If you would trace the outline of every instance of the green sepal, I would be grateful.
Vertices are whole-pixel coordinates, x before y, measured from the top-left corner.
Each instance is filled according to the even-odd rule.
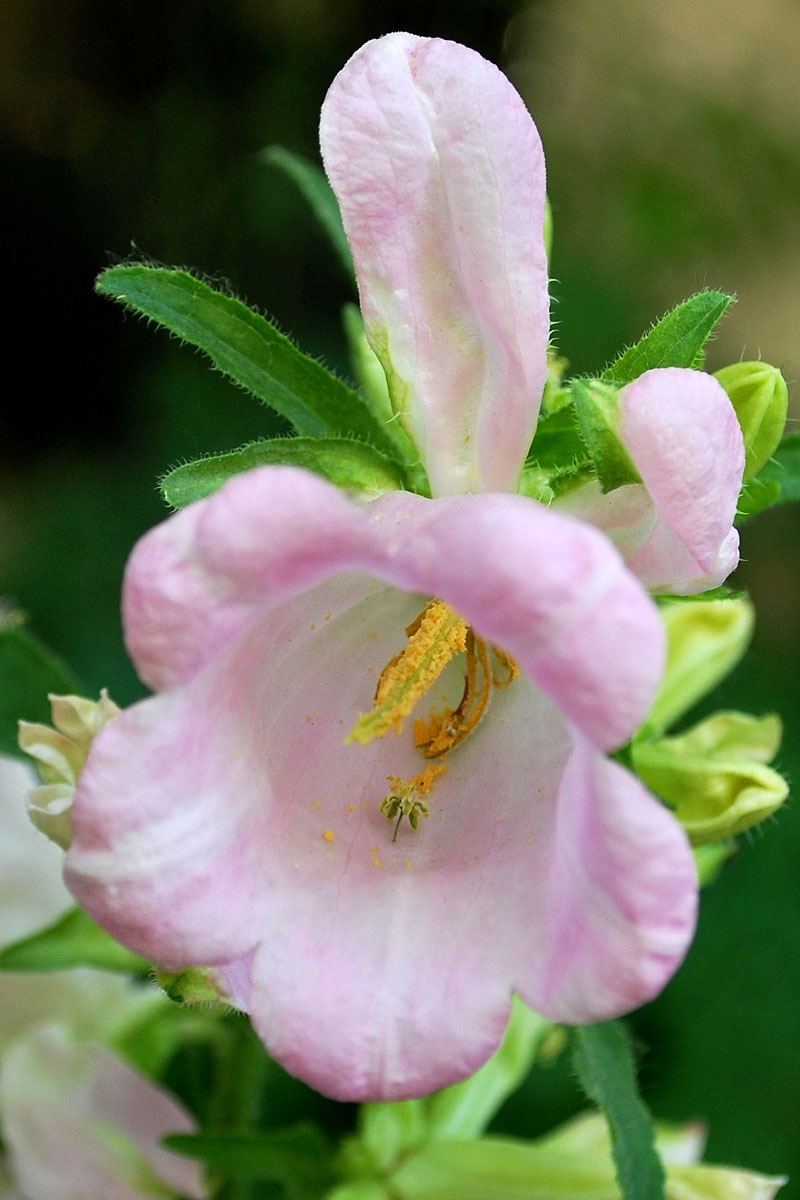
[[[153,969],[153,975],[156,983],[174,1003],[190,1007],[201,1006],[205,1008],[220,1005],[224,1008],[230,1008],[229,998],[219,972],[213,967],[189,967],[174,971],[168,971],[156,965]]]
[[[404,489],[405,479],[401,466],[366,443],[342,438],[295,438],[289,437],[251,443],[234,451],[193,461],[170,470],[160,481],[161,491],[167,503],[177,509],[213,494],[231,477],[259,466],[270,465],[291,465],[305,468],[325,478],[352,495],[370,499],[389,491]]]
[[[780,443],[785,427],[788,408],[788,388],[780,371],[766,363],[756,361],[735,363],[716,372],[715,377],[726,392],[733,405],[742,430],[746,455],[743,483],[747,483],[757,475],[767,463]]]
[[[228,1175],[269,1181],[281,1185],[288,1200],[320,1200],[333,1181],[329,1144],[321,1131],[314,1125],[303,1123],[291,1127],[255,1133],[227,1131],[167,1135],[162,1142],[169,1149],[185,1156],[203,1161],[209,1167]]]
[[[344,1141],[338,1160],[339,1169],[344,1176],[380,1177],[390,1173],[398,1161],[427,1141],[428,1131],[424,1099],[410,1099],[404,1101],[364,1104],[359,1108],[357,1137]]]
[[[578,380],[573,381],[571,387],[579,429],[583,440],[590,453],[603,492],[607,493],[629,483],[641,483],[641,479],[625,447],[620,435],[621,414],[618,389],[608,384],[595,380]]]
[[[704,888],[714,882],[720,873],[724,864],[736,853],[736,844],[733,840],[724,842],[711,843],[693,847],[693,854],[697,871],[699,887]]]
[[[432,1095],[425,1102],[428,1126],[431,1137],[439,1139],[471,1139],[482,1133],[506,1099],[521,1085],[533,1065],[543,1038],[552,1028],[552,1024],[534,1012],[515,995],[506,1033],[498,1051],[470,1078]]]
[[[337,199],[322,169],[303,157],[280,146],[274,145],[264,150],[262,156],[263,161],[280,169],[291,179],[308,203],[320,225],[326,234],[349,278],[355,283],[355,269],[352,254],[344,229]]]
[[[703,349],[714,329],[735,298],[725,293],[710,290],[698,293],[680,304],[662,318],[634,345],[625,350],[601,375],[602,381],[619,385],[630,383],[646,371],[654,368],[675,367],[696,367],[701,360]]]
[[[579,1027],[574,1030],[573,1057],[579,1081],[587,1095],[604,1113],[608,1121],[618,1181],[624,1200],[664,1200],[665,1172],[655,1146],[655,1132],[651,1117],[638,1091],[634,1059],[629,1037],[625,1027],[616,1021]]]
[[[800,434],[794,433],[782,440],[771,458],[756,477],[746,484],[739,496],[737,524],[747,518],[778,504],[800,501]]]
[[[633,766],[645,785],[670,806],[695,846],[710,844],[731,838],[772,815],[786,799],[789,790],[785,780],[767,765],[777,753],[781,737],[781,723],[777,716],[756,717],[736,712],[718,712],[679,735],[632,744]]]
[[[667,639],[667,665],[659,691],[645,722],[635,739],[636,743],[662,733],[730,673],[743,656],[752,636],[755,618],[754,606],[745,595],[719,599],[706,599],[699,597],[671,601],[660,606],[660,613],[666,627]]]
[[[18,720],[49,724],[52,717],[48,694],[81,693],[84,689],[66,665],[25,629],[21,615],[0,611],[0,753],[28,761],[27,755],[20,749],[18,742]]]
[[[150,971],[150,963],[119,944],[81,909],[76,907],[70,910],[55,923],[4,948],[0,953],[0,970],[17,971],[54,971],[80,966],[90,966],[118,972],[141,974]]]
[[[157,323],[176,336],[206,353],[216,368],[288,420],[298,434],[311,437],[341,436],[368,440],[391,457],[395,445],[381,424],[375,420],[360,396],[318,362],[303,353],[271,323],[242,302],[211,287],[184,271],[133,263],[108,269],[97,278],[96,290]]]

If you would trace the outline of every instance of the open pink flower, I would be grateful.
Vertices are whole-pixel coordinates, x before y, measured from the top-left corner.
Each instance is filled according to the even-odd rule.
[[[496,494],[427,499],[397,492],[358,509],[324,481],[288,466],[251,472],[164,523],[141,540],[128,569],[124,610],[129,648],[143,678],[160,693],[117,716],[95,739],[74,803],[75,839],[66,859],[68,885],[92,914],[127,944],[167,965],[233,963],[236,995],[276,1059],[324,1092],[349,1099],[420,1094],[468,1075],[495,1049],[504,1030],[512,989],[547,1017],[575,1022],[599,1019],[633,1007],[658,991],[684,954],[695,920],[695,875],[686,839],[673,818],[628,772],[601,753],[625,741],[645,714],[663,667],[663,631],[655,608],[608,541],[593,529],[517,496]],[[494,691],[489,711],[460,746],[428,761],[408,726],[362,744],[346,741],[389,662],[411,644],[405,631],[433,596],[461,616],[483,645],[514,659],[522,674]],[[380,803],[403,781],[418,778],[429,762],[447,767],[426,793],[429,817],[394,829]],[[413,716],[456,709],[464,689],[464,652],[458,653],[421,698]]]
[[[285,1066],[327,1094],[349,1099],[395,1098],[425,1093],[472,1073],[500,1043],[514,989],[543,1015],[566,1022],[594,1021],[630,1009],[658,992],[684,955],[695,922],[696,880],[688,842],[674,819],[627,770],[604,755],[627,740],[646,714],[664,667],[664,633],[655,606],[609,540],[590,525],[513,494],[535,423],[544,376],[548,318],[543,230],[544,176],[539,140],[517,94],[495,68],[461,46],[396,34],[364,47],[336,79],[322,114],[323,150],[355,254],[367,331],[386,369],[395,405],[419,449],[437,499],[396,492],[358,508],[330,485],[295,467],[264,468],[231,480],[220,492],[171,518],[140,541],[127,570],[124,610],[127,644],[141,676],[158,694],[116,717],[96,737],[76,791],[66,879],[81,903],[122,941],[167,966],[218,965],[271,1052]]]

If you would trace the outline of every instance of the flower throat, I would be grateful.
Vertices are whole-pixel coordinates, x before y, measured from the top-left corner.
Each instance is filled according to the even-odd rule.
[[[464,688],[458,705],[414,720],[414,745],[428,759],[439,760],[467,739],[477,727],[488,709],[493,691],[505,687],[519,675],[519,669],[513,659],[499,648],[480,639],[463,619],[443,601],[433,598],[405,631],[409,644],[389,661],[379,678],[372,710],[360,715],[347,740],[365,745],[392,730],[401,733],[404,721],[457,655],[465,655]],[[396,841],[404,816],[415,830],[421,816],[429,816],[429,806],[424,799],[447,768],[444,762],[435,762],[409,781],[393,775],[387,777],[393,789],[382,801],[380,811],[396,824],[392,841]]]

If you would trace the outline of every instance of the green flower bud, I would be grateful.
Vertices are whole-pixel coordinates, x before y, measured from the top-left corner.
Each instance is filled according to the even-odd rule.
[[[53,726],[19,721],[19,747],[34,760],[43,784],[31,792],[27,800],[27,810],[32,823],[54,842],[66,850],[71,843],[73,835],[71,808],[75,787],[95,736],[120,710],[103,689],[98,702],[72,695],[50,695]]]
[[[781,725],[776,715],[759,718],[735,712],[720,712],[699,723],[683,734],[634,744],[632,751],[634,767],[647,786],[670,805],[695,846],[722,841],[749,828],[775,812],[788,795],[788,785],[779,774],[765,765],[774,757],[780,743]]]
[[[715,374],[734,406],[743,434],[746,453],[746,461],[743,479],[745,483],[756,476],[772,455],[782,437],[787,417],[788,397],[787,386],[780,371],[764,362],[742,362],[725,367]]]
[[[626,484],[642,482],[640,477],[620,437],[621,418],[618,389],[609,384],[594,380],[575,380],[572,385],[572,393],[581,435],[592,458],[603,492],[607,493]]]
[[[716,600],[679,601],[662,606],[660,612],[666,626],[668,642],[667,666],[660,689],[647,720],[637,739],[661,733],[719,683],[741,659],[751,639],[755,615],[753,606],[746,597]]]

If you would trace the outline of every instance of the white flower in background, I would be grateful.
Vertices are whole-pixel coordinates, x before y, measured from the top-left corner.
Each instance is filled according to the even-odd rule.
[[[7,1160],[0,1160],[0,1200],[142,1200],[146,1197],[178,1195],[199,1199],[205,1195],[198,1166],[160,1148],[160,1139],[168,1132],[191,1132],[193,1122],[177,1102],[100,1044],[113,1030],[165,1002],[158,991],[97,970],[77,969],[52,973],[0,972],[0,1121]],[[61,852],[29,823],[23,798],[37,782],[28,767],[0,758],[0,948],[54,921],[73,904],[61,878]]]

